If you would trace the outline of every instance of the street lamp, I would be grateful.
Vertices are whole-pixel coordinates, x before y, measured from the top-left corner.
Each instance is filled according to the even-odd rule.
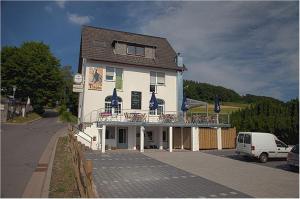
[[[13,99],[15,98],[14,95],[15,97],[15,92],[17,88],[18,87],[14,85],[12,86],[13,88]]]

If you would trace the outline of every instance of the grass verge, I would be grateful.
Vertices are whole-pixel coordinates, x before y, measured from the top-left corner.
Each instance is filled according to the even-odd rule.
[[[25,123],[33,121],[37,119],[39,119],[42,117],[39,114],[35,113],[28,113],[30,114],[26,114],[28,115],[24,117],[20,116],[19,116],[7,121],[9,123]]]
[[[54,198],[76,198],[80,197],[76,182],[74,169],[72,161],[72,155],[70,151],[69,144],[69,138],[67,136],[59,138],[56,149],[55,156],[53,164],[52,174],[50,184],[49,197]]]

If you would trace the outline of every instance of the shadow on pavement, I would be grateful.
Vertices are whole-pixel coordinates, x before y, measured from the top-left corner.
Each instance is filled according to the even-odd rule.
[[[59,115],[60,114],[56,111],[51,109],[46,109],[45,111],[41,116],[44,118],[58,117]]]

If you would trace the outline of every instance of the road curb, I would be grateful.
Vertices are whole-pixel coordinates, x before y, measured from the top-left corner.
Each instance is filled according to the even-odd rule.
[[[42,198],[40,197],[47,198],[48,196],[52,170],[53,162],[55,155],[56,147],[59,136],[60,137],[67,133],[68,127],[63,127],[54,134],[48,144],[42,155],[39,160],[38,164],[29,181],[27,184],[22,196],[22,197],[29,198],[33,197],[38,198]]]
[[[18,123],[6,122],[2,124],[15,125],[24,125],[29,124],[33,122],[37,121],[43,118],[44,117],[40,117],[38,118],[37,118],[33,120],[22,123]]]

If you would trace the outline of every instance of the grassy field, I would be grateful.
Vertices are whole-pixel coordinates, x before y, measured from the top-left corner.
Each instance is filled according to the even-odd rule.
[[[7,121],[9,123],[24,123],[36,120],[37,119],[41,118],[41,116],[36,113],[30,113],[25,117],[19,116]]]
[[[69,147],[69,139],[66,135],[66,137],[59,138],[57,145],[55,156],[53,164],[53,168],[52,173],[50,185],[49,196],[51,198],[76,198],[80,197],[75,177],[75,173],[72,161],[72,156]]]
[[[232,113],[234,111],[245,108],[249,106],[249,104],[232,103],[230,102],[223,102],[221,105],[221,112],[219,112],[225,114]],[[190,112],[206,112],[205,106],[200,106],[202,107],[196,107],[191,109]],[[214,104],[208,104],[208,111],[209,113],[213,113],[214,111]]]

